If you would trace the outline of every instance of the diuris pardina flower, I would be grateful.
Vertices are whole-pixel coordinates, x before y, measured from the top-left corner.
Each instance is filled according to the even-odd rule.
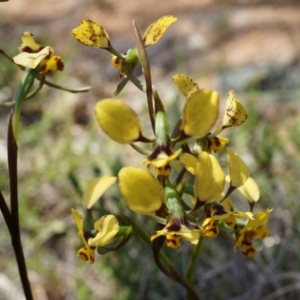
[[[81,238],[85,246],[78,251],[78,257],[84,260],[86,260],[90,263],[94,263],[94,252],[95,248],[99,248],[110,244],[119,232],[120,229],[118,221],[114,215],[107,215],[103,216],[94,223],[94,230],[85,230],[83,218],[76,209],[72,209],[72,214],[78,230],[78,234]],[[108,176],[104,176],[102,177],[96,178],[89,181],[82,200],[83,207],[90,211],[92,207],[103,193],[113,184],[116,182],[116,177]]]
[[[168,247],[176,249],[181,245],[182,238],[188,241],[192,244],[197,244],[199,241],[201,235],[204,235],[204,231],[202,227],[192,223],[187,220],[186,214],[182,206],[180,196],[176,189],[171,185],[167,184],[165,188],[166,201],[167,213],[167,223],[165,227],[161,230],[156,231],[151,237],[152,241],[159,236],[166,236],[166,243]]]
[[[61,72],[64,68],[64,64],[62,59],[60,56],[54,55],[54,51],[52,47],[46,46],[46,47],[41,45],[36,42],[34,36],[29,32],[24,32],[21,36],[22,44],[19,48],[21,53],[15,56],[13,59],[15,63],[24,67],[33,69],[37,69],[40,74],[46,74],[52,71],[60,70]]]
[[[198,139],[202,138],[206,140],[205,147],[201,150],[210,152],[212,151],[216,152],[222,150],[228,142],[228,139],[216,136],[216,134],[229,127],[238,126],[245,122],[248,116],[243,106],[236,98],[232,90],[229,92],[226,102],[225,111],[222,124],[212,136],[209,131],[216,122],[219,112],[219,96],[217,92],[199,88],[197,84],[188,76],[181,74],[173,75],[173,80],[177,87],[180,93],[184,96],[186,100],[182,116],[180,130],[180,134],[177,138],[180,140],[187,137],[192,137]]]
[[[158,42],[161,38],[168,27],[178,19],[171,15],[167,15],[169,16],[164,16],[150,25],[146,30],[143,36],[143,41],[145,48]],[[120,78],[125,77],[126,73],[124,69],[124,62],[126,61],[130,63],[133,70],[137,61],[137,55],[135,49],[131,49],[126,53],[124,54],[124,58],[117,57],[116,55],[112,54],[111,59],[111,63],[113,67],[120,70],[119,76]]]
[[[253,219],[253,214],[250,212],[235,212],[232,205],[231,201],[227,198],[226,200],[221,203],[217,202],[211,203],[206,205],[205,208],[206,214],[205,212],[206,218],[201,226],[205,229],[206,236],[213,238],[219,234],[220,229],[219,228],[218,221],[222,221],[229,227],[234,227],[236,224],[236,218],[248,218]]]
[[[138,61],[136,49],[129,49],[127,53],[123,54],[118,53],[113,47],[110,41],[110,37],[104,28],[99,24],[91,20],[83,20],[77,27],[72,30],[72,34],[76,40],[85,45],[90,46],[97,48],[101,48],[107,50],[112,53],[111,62],[114,68],[121,68],[120,77],[124,77],[126,73],[126,68],[125,64],[127,64],[130,69],[134,69]],[[170,16],[165,16],[150,25],[146,30],[143,37],[144,46],[147,47],[154,44],[158,42],[168,27],[178,19],[174,16],[168,15]]]
[[[156,232],[152,235],[151,240],[162,235],[166,236],[168,247],[176,248],[180,246],[182,237],[194,244],[198,242],[200,235],[204,233],[203,229],[197,225],[187,221],[185,214],[181,206],[179,196],[175,189],[169,186],[165,190],[156,178],[146,170],[133,167],[123,167],[118,175],[119,181],[119,188],[127,206],[133,211],[141,214],[164,217],[166,216],[166,226],[161,230]]]
[[[266,226],[268,222],[268,216],[272,209],[267,209],[260,212],[255,215],[253,219],[249,219],[247,224],[241,229],[236,229],[236,241],[234,247],[235,253],[237,249],[241,244],[241,250],[244,255],[248,257],[254,257],[257,251],[255,247],[252,242],[253,239],[263,238],[269,236],[269,230]]]

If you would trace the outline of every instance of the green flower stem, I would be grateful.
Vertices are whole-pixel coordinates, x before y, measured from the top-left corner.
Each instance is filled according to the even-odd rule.
[[[44,85],[45,77],[43,77],[42,80],[40,80],[38,87],[32,91],[27,95],[25,100],[27,100],[31,98],[36,95],[43,86]]]
[[[214,133],[208,135],[208,138],[212,138],[217,136],[224,128],[221,126],[219,127],[218,127]]]
[[[183,278],[173,265],[165,253],[161,250],[160,249],[159,256],[160,258],[163,262],[169,269],[174,276],[173,280],[174,279],[186,288],[188,292],[189,297],[188,300],[199,300],[199,298],[193,286],[184,278]],[[120,214],[121,217],[132,226],[134,232],[142,238],[147,244],[151,246],[151,242],[150,238],[146,232],[141,228],[130,218],[123,214]]]
[[[18,86],[15,98],[15,106],[14,110],[12,123],[13,127],[13,132],[15,140],[17,141],[17,137],[19,125],[21,111],[24,100],[26,99],[27,95],[31,89],[34,82],[35,76],[35,70],[31,69],[26,69],[24,74],[22,80]]]
[[[119,53],[109,42],[109,49],[105,49],[107,50],[114,55],[121,59],[125,59],[126,55],[125,57],[122,53]]]
[[[150,246],[151,246],[151,240],[148,234],[136,223],[130,218],[123,214],[121,214],[121,217],[132,226],[133,230],[134,234],[135,233],[144,240],[144,242]],[[168,258],[162,250],[160,252],[160,256],[163,262],[168,266],[174,268],[172,264]]]
[[[45,77],[40,75],[36,77],[39,80],[44,82],[44,84],[57,89],[67,91],[73,93],[80,93],[89,91],[91,88],[91,86],[88,86],[76,89],[67,88],[67,87],[60,86],[49,81],[44,78]]]
[[[138,146],[134,144],[130,144],[131,147],[138,152],[143,155],[147,156],[151,153],[150,152],[146,150],[141,148]]]
[[[196,264],[197,258],[199,254],[203,240],[204,239],[203,236],[200,236],[198,243],[194,248],[189,260],[188,267],[186,275],[186,279],[188,282],[192,282],[194,278],[193,279]]]
[[[125,62],[123,65],[124,69],[124,71],[127,77],[137,88],[143,92],[146,92],[146,87],[144,83],[137,79],[133,73],[131,68],[135,69],[135,66],[132,67],[131,65]]]
[[[113,94],[115,97],[120,93],[128,82],[130,80],[126,77],[124,78],[123,78],[121,82],[118,84],[116,89],[114,93]]]

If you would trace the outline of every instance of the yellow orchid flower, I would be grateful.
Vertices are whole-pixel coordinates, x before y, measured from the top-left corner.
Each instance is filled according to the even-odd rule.
[[[83,218],[76,209],[71,209],[78,231],[78,234],[81,238],[85,246],[79,249],[77,256],[82,259],[88,261],[91,265],[94,261],[94,254],[95,248],[102,247],[107,245],[111,243],[114,238],[115,238],[119,231],[119,225],[118,221],[115,216],[111,215],[106,215],[102,217],[94,223],[94,227],[97,233],[90,231],[85,231],[83,227]]]
[[[247,224],[241,229],[237,231],[236,241],[233,248],[235,252],[240,244],[241,248],[243,254],[248,257],[252,257],[255,256],[257,251],[255,247],[252,242],[253,239],[263,238],[269,236],[269,230],[266,226],[268,222],[268,216],[272,209],[267,209],[260,212],[255,215],[253,219],[249,219]]]
[[[189,222],[184,218],[175,218],[170,215],[167,219],[167,223],[165,227],[161,230],[156,231],[151,237],[151,241],[152,241],[159,236],[166,235],[166,243],[168,247],[176,249],[181,245],[182,237],[188,241],[192,244],[197,244],[201,235],[204,235],[204,230],[199,226],[195,224]]]
[[[94,223],[94,227],[97,232],[96,236],[88,239],[88,243],[90,247],[102,247],[107,245],[114,239],[116,235],[119,231],[119,223],[115,216],[113,215],[105,215],[98,220]]]
[[[13,59],[15,63],[24,67],[34,69],[38,68],[39,74],[46,74],[52,71],[60,70],[61,72],[64,68],[64,64],[62,58],[59,56],[54,55],[54,51],[52,47],[45,47],[41,45],[36,42],[34,36],[29,32],[24,32],[21,37],[22,41],[22,44],[19,49],[21,53],[15,56]]]
[[[177,151],[173,152],[170,147],[169,139],[165,144],[161,144],[157,142],[154,151],[146,158],[142,160],[142,163],[147,165],[148,169],[149,169],[153,166],[157,175],[164,175],[166,176],[170,174],[171,170],[171,168],[170,163],[174,161],[178,158],[182,151],[182,149],[178,149]]]
[[[236,224],[236,218],[248,218],[253,219],[253,214],[250,212],[236,212],[233,210],[233,206],[230,200],[227,199],[221,203],[214,203],[208,204],[205,208],[206,214],[206,218],[203,223],[202,226],[206,232],[206,236],[213,238],[219,234],[219,230],[218,221],[223,221],[229,227],[234,227]]]

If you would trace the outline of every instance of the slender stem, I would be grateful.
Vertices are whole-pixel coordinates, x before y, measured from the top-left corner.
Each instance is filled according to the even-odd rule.
[[[204,238],[201,235],[197,244],[194,248],[189,260],[188,267],[187,271],[186,278],[189,282],[192,282],[194,278],[193,279],[195,267],[198,255],[201,248],[202,243]]]
[[[90,90],[91,88],[91,86],[88,86],[76,89],[73,89],[61,86],[51,82],[43,78],[44,77],[40,75],[36,77],[38,80],[43,81],[44,84],[57,89],[67,91],[73,93],[77,93],[86,92]]]
[[[121,82],[117,85],[117,88],[113,94],[115,96],[117,96],[123,89],[128,82],[130,80],[126,77],[127,78],[123,78]]]
[[[151,246],[151,241],[149,235],[136,223],[130,218],[127,216],[123,214],[120,214],[121,217],[132,226],[134,232],[143,239],[145,243]],[[160,256],[162,260],[166,265],[170,266],[172,265],[168,258],[162,250],[160,252]]]
[[[183,277],[180,274],[173,265],[165,253],[161,250],[159,252],[159,257],[168,268],[173,277],[170,277],[179,283],[186,288],[190,296],[191,294],[193,298],[188,298],[194,300],[199,300],[199,297],[190,282],[189,282]],[[150,238],[146,232],[130,218],[123,214],[121,214],[121,217],[132,226],[134,232],[140,236],[148,245],[152,245]]]
[[[215,137],[224,129],[221,125],[220,127],[216,129],[214,133],[208,135],[210,136],[207,137],[211,138]]]
[[[186,279],[189,283],[192,282],[193,282],[195,273],[195,268],[198,255],[201,248],[202,242],[204,238],[201,235],[198,242],[198,243],[194,248],[188,264],[187,274],[186,275]],[[187,299],[194,299],[194,296],[192,295],[190,290],[187,290]]]
[[[20,278],[22,283],[24,293],[26,300],[34,300],[32,294],[30,283],[28,277],[26,264],[22,245],[20,238],[20,236],[15,236],[17,237],[12,237],[12,243],[14,250],[16,258],[19,271]]]
[[[144,83],[142,82],[137,78],[135,76],[132,71],[131,66],[130,64],[124,63],[124,65],[123,65],[125,73],[127,77],[137,88],[143,92],[146,92],[146,87]],[[134,65],[133,70],[135,67]]]
[[[13,234],[11,227],[12,229],[11,219],[11,215],[8,207],[3,196],[2,192],[0,190],[0,208],[2,212],[4,219],[9,230],[11,237]]]
[[[19,220],[18,199],[18,188],[17,173],[18,175],[17,166],[17,156],[18,148],[15,139],[13,125],[13,110],[10,115],[8,127],[7,142],[8,162],[10,190],[10,194],[11,216],[11,223],[12,227],[13,235],[20,236]]]
[[[8,155],[8,164],[10,183],[10,192],[11,214],[10,223],[12,244],[15,254],[19,271],[20,277],[22,284],[24,293],[27,300],[33,300],[33,298],[29,281],[27,271],[26,264],[21,241],[20,236],[19,216],[18,201],[17,161],[17,156],[18,148],[14,136],[13,131],[13,127],[12,123],[13,113],[11,112],[9,120],[8,129],[7,147]]]
[[[39,83],[38,87],[29,93],[27,95],[25,100],[27,100],[31,98],[36,95],[43,86],[44,84],[45,76],[43,76]]]

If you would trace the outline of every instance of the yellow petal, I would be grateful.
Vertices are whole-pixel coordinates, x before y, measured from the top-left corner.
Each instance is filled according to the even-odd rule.
[[[46,57],[41,63],[40,73],[45,74],[49,73],[51,71],[55,71],[60,70],[61,72],[64,68],[64,64],[62,58],[59,56],[53,55],[49,55],[51,56]]]
[[[119,143],[124,144],[132,143],[140,137],[141,133],[141,124],[139,119],[136,113],[128,106],[124,102],[120,100],[114,99],[105,99],[98,102],[95,108],[95,114],[97,121],[99,125],[102,129],[110,138]]]
[[[257,202],[258,201],[260,196],[260,192],[259,187],[253,178],[249,177],[248,178],[244,184],[238,188],[238,191],[251,203]]]
[[[173,161],[181,154],[182,150],[181,148],[171,154],[170,156],[168,155],[164,152],[160,152],[157,156],[157,157],[151,160],[150,160],[147,158],[142,160],[142,163],[145,164],[149,165],[149,164],[154,166],[157,168],[161,168],[167,165],[172,161]]]
[[[113,239],[119,231],[119,225],[118,221],[114,215],[107,215],[100,218],[100,219],[95,222],[94,227],[98,232],[96,236],[95,237],[88,240],[88,244],[93,247],[101,247],[109,244]]]
[[[74,220],[78,230],[78,235],[83,238],[83,218],[79,213],[77,210],[72,208],[73,209],[71,209]]]
[[[178,89],[181,94],[187,98],[190,95],[194,92],[200,89],[196,83],[189,77],[185,75],[181,74],[177,74],[172,77],[172,78]]]
[[[83,260],[88,261],[91,265],[94,261],[94,249],[91,248],[87,246],[84,247],[80,249],[79,250],[77,254],[77,258],[78,257]]]
[[[228,95],[226,103],[225,112],[222,125],[223,127],[227,127],[238,126],[245,122],[248,117],[247,113],[242,105],[236,98],[233,91],[231,90]]]
[[[206,139],[208,140],[208,147],[207,151],[211,151],[218,152],[223,150],[228,143],[230,139],[219,136],[214,136],[216,137]]]
[[[150,25],[146,30],[143,36],[143,39],[145,47],[152,45],[159,41],[162,36],[168,27],[177,20],[177,18],[171,15],[166,16],[160,18],[160,19]]]
[[[101,176],[103,177],[95,178],[89,181],[86,189],[83,196],[82,203],[84,208],[90,209],[102,195],[110,186],[116,182],[117,177],[107,176]]]
[[[72,34],[76,40],[85,45],[90,46],[97,48],[109,49],[110,44],[109,40],[109,36],[103,27],[99,24],[91,20],[83,20],[77,27],[72,30]]]
[[[174,233],[167,233],[166,236],[166,245],[170,248],[176,249],[180,247],[182,238],[182,236],[178,234]]]
[[[123,63],[124,60],[112,54],[111,57],[111,62],[112,66],[116,69],[118,69],[122,67]]]
[[[225,175],[219,163],[216,158],[212,155],[202,151],[199,155],[197,167],[195,176],[195,184],[194,188],[195,190],[195,194],[198,200],[202,202],[209,202],[214,201],[219,199],[224,187],[225,181]]]
[[[183,153],[180,157],[180,161],[184,166],[191,174],[195,175],[196,170],[197,166],[198,160],[194,155],[187,153]]]
[[[205,235],[205,230],[201,227],[198,229],[190,229],[185,226],[181,226],[181,228],[179,232],[180,235],[186,239],[186,240],[195,245],[196,244],[198,244],[200,236],[201,235]]]
[[[234,207],[232,201],[231,202],[230,198],[226,198],[223,202],[222,200],[221,206],[222,205],[226,211],[232,212],[234,211]]]
[[[240,234],[247,232],[266,225],[268,222],[268,217],[269,213],[274,209],[266,209],[266,210],[258,212],[254,217],[253,219],[249,219],[247,224],[240,232]]]
[[[205,235],[211,238],[214,238],[218,236],[220,230],[218,225],[215,219],[213,218],[206,218],[203,223],[202,226],[203,227],[205,231]]]
[[[218,117],[219,111],[219,96],[217,92],[209,90],[199,90],[190,95],[187,99],[183,111],[182,123],[181,128],[187,136],[191,136],[195,138],[201,138],[209,132],[211,128],[214,124]]]
[[[34,53],[38,52],[44,47],[42,46],[36,42],[34,36],[29,32],[24,32],[21,37],[22,43],[23,43],[19,48],[20,52],[23,52]]]
[[[249,170],[247,166],[240,157],[229,148],[227,148],[227,165],[230,178],[230,183],[232,187],[238,188],[244,184],[248,178],[249,176]]]
[[[257,251],[255,247],[252,243],[246,242],[247,243],[242,243],[241,246],[241,250],[244,256],[245,255],[247,257],[254,257],[256,255]]]
[[[35,53],[22,52],[15,56],[13,59],[15,63],[24,67],[35,69],[40,63],[43,59],[49,55],[50,51],[50,47],[48,46],[44,48],[40,51],[41,52]]]
[[[131,167],[125,167],[121,169],[118,175],[119,183],[119,188],[122,195],[127,205],[132,211],[143,214],[154,214],[165,202],[165,195],[164,190],[162,186],[156,178],[150,174],[147,170],[139,168]]]

